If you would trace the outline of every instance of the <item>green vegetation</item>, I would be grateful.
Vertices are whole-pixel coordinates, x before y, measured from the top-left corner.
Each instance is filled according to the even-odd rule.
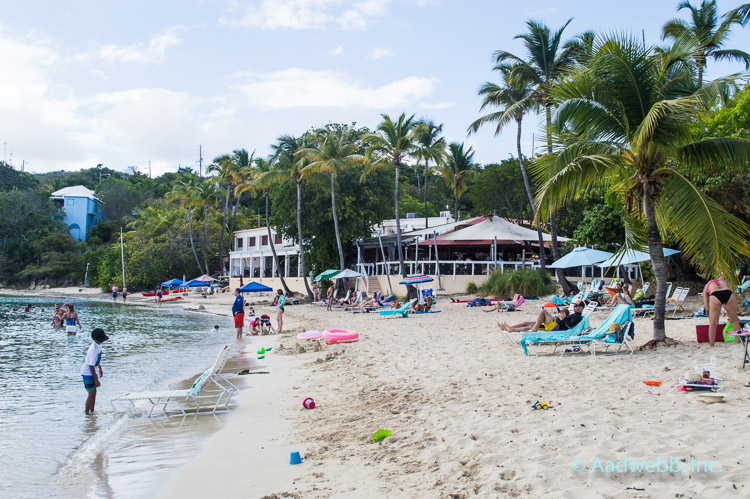
[[[503,272],[497,271],[491,272],[487,280],[478,286],[473,282],[468,284],[466,291],[469,294],[476,294],[480,296],[489,296],[502,299],[508,298],[515,294],[520,294],[526,296],[543,296],[551,294],[555,292],[556,286],[545,279],[535,269],[516,269]]]

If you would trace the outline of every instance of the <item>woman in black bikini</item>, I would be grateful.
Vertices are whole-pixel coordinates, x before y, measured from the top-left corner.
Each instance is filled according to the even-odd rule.
[[[710,346],[714,346],[716,338],[718,324],[722,306],[726,308],[727,313],[731,323],[735,330],[740,329],[740,324],[737,313],[738,309],[736,297],[729,286],[725,282],[722,274],[719,278],[709,281],[705,287],[703,293],[704,304],[705,310],[709,317],[709,342]]]

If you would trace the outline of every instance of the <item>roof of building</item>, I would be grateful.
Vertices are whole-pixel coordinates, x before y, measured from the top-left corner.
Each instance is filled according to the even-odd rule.
[[[52,193],[51,198],[78,197],[83,197],[100,201],[99,199],[95,197],[95,192],[89,189],[82,185],[66,187]]]

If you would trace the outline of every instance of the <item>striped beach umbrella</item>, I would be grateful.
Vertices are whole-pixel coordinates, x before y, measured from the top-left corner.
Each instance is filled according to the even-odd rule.
[[[399,284],[405,285],[412,284],[418,284],[422,283],[431,282],[435,280],[428,275],[424,274],[415,274],[411,275],[407,275],[403,280],[401,280]]]

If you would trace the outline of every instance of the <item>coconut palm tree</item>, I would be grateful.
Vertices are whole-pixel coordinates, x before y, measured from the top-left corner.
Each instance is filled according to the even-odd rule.
[[[304,180],[301,172],[307,164],[307,159],[296,152],[309,146],[309,138],[305,135],[301,137],[296,137],[289,135],[283,135],[277,139],[277,144],[273,146],[278,166],[273,176],[280,176],[284,175],[288,178],[293,179],[296,185],[297,203],[297,218],[298,240],[300,248],[300,267],[308,297],[313,301],[313,295],[307,278],[304,251],[304,241],[302,233],[302,223],[301,187]],[[269,174],[269,179],[273,177]]]
[[[554,82],[574,63],[578,48],[575,44],[568,43],[562,44],[562,33],[573,19],[569,19],[561,28],[554,32],[545,24],[535,21],[527,21],[528,32],[516,36],[515,38],[522,40],[527,52],[526,59],[502,50],[493,53],[497,65],[508,62],[514,65],[514,76],[529,82],[533,87],[533,96],[537,101],[540,108],[544,109],[547,134],[551,125],[553,104],[549,98],[549,91]],[[550,228],[553,257],[556,261],[559,257],[557,242],[557,231],[554,213],[550,217]],[[562,271],[558,268],[557,275],[565,293],[570,293],[569,285]],[[548,138],[547,151],[551,153],[552,145]]]
[[[503,127],[513,121],[517,124],[516,142],[519,165],[533,218],[536,218],[536,207],[521,148],[522,121],[525,114],[538,108],[537,101],[533,97],[533,87],[529,82],[518,77],[518,72],[514,78],[514,67],[510,65],[498,65],[492,68],[500,73],[502,80],[500,85],[490,82],[483,84],[478,93],[483,97],[480,111],[488,107],[501,107],[501,109],[481,117],[469,126],[469,133],[475,132],[485,123],[496,123],[495,136],[499,135]],[[540,251],[543,256],[544,246],[543,234],[540,224],[536,224]],[[540,258],[540,273],[546,280],[546,263],[544,258]]]
[[[199,179],[193,175],[178,179],[175,183],[171,191],[167,196],[168,200],[174,201],[177,200],[186,206],[188,214],[188,219],[189,237],[192,251],[194,255],[197,266],[201,274],[208,273],[208,269],[204,272],[199,259],[195,246],[192,224],[192,210],[197,204],[197,199],[196,192]]]
[[[253,168],[254,164],[254,158],[255,150],[250,154],[244,149],[234,150],[233,160],[238,166],[233,175],[232,182],[235,187],[235,203],[232,210],[232,216],[229,228],[229,233],[227,239],[228,250],[231,245],[237,212],[241,201],[242,193],[236,193],[236,187],[240,185],[246,180],[254,176]],[[221,253],[223,258],[224,253]]]
[[[744,62],[746,70],[750,68],[750,55],[742,50],[722,48],[728,39],[732,26],[736,24],[742,24],[747,16],[744,5],[725,14],[720,24],[715,0],[702,0],[700,7],[693,7],[689,1],[684,1],[679,4],[677,10],[689,9],[690,13],[690,22],[678,18],[667,21],[663,27],[662,39],[670,38],[674,40],[687,37],[691,38],[695,46],[695,53],[693,58],[698,69],[698,85],[702,87],[704,71],[707,65],[707,60],[711,58],[716,61],[724,60]]]
[[[195,186],[195,199],[196,207],[203,215],[204,221],[202,246],[203,250],[204,265],[208,274],[210,270],[208,262],[208,226],[209,212],[214,205],[218,202],[221,196],[218,183],[211,179],[204,179]]]
[[[242,179],[243,173],[252,165],[252,156],[244,149],[234,150],[232,155],[222,155],[215,158],[212,164],[208,166],[207,171],[210,173],[217,173],[218,184],[222,184],[226,189],[226,193],[224,197],[224,205],[219,250],[220,262],[223,262],[224,250],[224,239],[230,200],[234,188]],[[229,236],[227,240],[231,239],[231,232]]]
[[[296,154],[304,156],[309,162],[301,172],[303,178],[320,173],[327,173],[330,177],[332,211],[336,241],[338,250],[340,269],[345,269],[345,262],[336,208],[335,187],[337,174],[343,170],[355,164],[360,164],[364,162],[364,156],[357,153],[358,145],[353,133],[339,130],[326,129],[318,130],[309,147],[302,148]]]
[[[554,210],[599,188],[617,195],[629,211],[626,220],[626,247],[637,247],[647,242],[656,279],[656,292],[652,346],[667,341],[664,325],[667,266],[662,247],[662,237],[667,234],[676,240],[690,262],[705,275],[717,275],[722,272],[731,277],[737,261],[750,254],[747,240],[748,226],[724,210],[718,203],[701,192],[690,180],[692,174],[709,175],[724,171],[746,171],[750,166],[750,140],[736,137],[713,138],[695,141],[690,132],[695,115],[708,109],[718,101],[723,86],[735,82],[737,75],[715,80],[697,89],[694,65],[685,62],[693,51],[692,43],[678,43],[659,55],[636,39],[625,37],[610,37],[597,40],[592,61],[558,81],[549,94],[557,106],[556,116],[549,130],[553,151],[536,162],[532,168],[541,186],[537,199],[539,220],[547,219]]]
[[[381,114],[383,121],[376,127],[377,133],[364,134],[363,140],[369,143],[367,154],[369,165],[363,174],[363,178],[375,169],[393,166],[395,170],[395,214],[397,233],[397,249],[399,261],[399,273],[405,276],[405,270],[401,237],[399,202],[399,191],[400,169],[406,157],[415,152],[415,129],[417,124],[413,116],[407,117],[403,112],[395,122],[386,114]]]
[[[430,171],[429,161],[433,161],[437,165],[442,164],[444,160],[446,143],[444,137],[441,137],[443,124],[437,125],[431,120],[422,119],[417,125],[415,132],[415,141],[416,149],[413,155],[416,161],[417,165],[423,160],[425,165],[424,178],[424,206],[425,228],[429,228],[427,202],[427,197],[428,175]]]
[[[464,151],[464,144],[454,142],[449,145],[446,159],[443,165],[438,166],[438,169],[442,175],[447,185],[452,191],[454,195],[454,218],[458,221],[458,203],[461,197],[469,187],[469,182],[475,177],[478,172],[478,166],[472,162],[474,152],[471,147]]]
[[[244,181],[235,187],[235,194],[239,200],[242,194],[246,192],[253,193],[258,192],[262,192],[265,198],[265,218],[267,234],[273,257],[276,271],[286,295],[291,293],[280,270],[279,260],[275,248],[274,239],[271,232],[269,218],[269,196],[270,186],[274,181],[271,175],[273,171],[275,158],[273,156],[267,159],[259,158],[254,160],[255,168],[251,170],[252,174],[244,179]]]

